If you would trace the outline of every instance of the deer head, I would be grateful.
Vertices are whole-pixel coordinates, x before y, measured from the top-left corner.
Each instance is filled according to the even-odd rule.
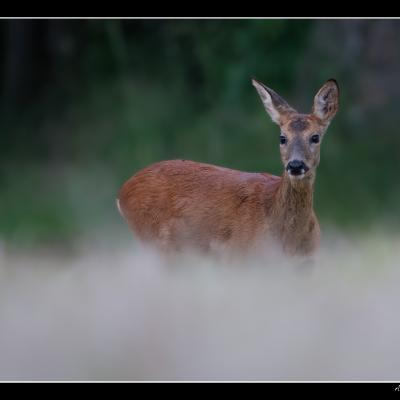
[[[292,181],[315,176],[315,172],[320,160],[320,145],[324,135],[331,121],[335,115],[338,109],[339,88],[337,82],[333,79],[328,80],[315,95],[311,114],[300,114],[294,109],[281,97],[275,92],[260,82],[253,79],[252,82],[259,94],[267,112],[275,123],[279,125],[280,129],[280,148],[281,158],[286,172]]]

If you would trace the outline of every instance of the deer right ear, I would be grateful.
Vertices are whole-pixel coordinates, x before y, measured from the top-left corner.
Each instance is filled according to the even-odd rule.
[[[292,113],[296,112],[286,101],[275,92],[271,89],[266,86],[262,83],[252,78],[252,84],[256,89],[260,97],[267,112],[270,116],[273,122],[279,125],[282,123],[284,117]]]
[[[339,103],[339,87],[335,79],[330,79],[323,85],[314,98],[313,113],[317,117],[326,124],[329,124],[332,119],[335,115],[338,109]]]

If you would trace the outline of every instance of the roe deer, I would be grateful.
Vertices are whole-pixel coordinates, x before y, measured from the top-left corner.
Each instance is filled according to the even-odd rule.
[[[118,208],[133,230],[142,240],[156,243],[164,250],[176,250],[189,247],[205,250],[220,249],[232,251],[249,251],[267,246],[271,241],[278,244],[283,252],[290,255],[310,256],[318,246],[320,237],[319,223],[313,210],[313,186],[317,167],[320,160],[320,143],[328,126],[338,109],[339,88],[335,80],[328,80],[316,94],[311,114],[300,114],[275,92],[253,78],[252,83],[257,90],[267,112],[280,129],[280,151],[284,169],[282,178],[266,173],[249,173],[207,164],[183,160],[162,161],[141,170],[128,180],[121,188],[117,202]]]

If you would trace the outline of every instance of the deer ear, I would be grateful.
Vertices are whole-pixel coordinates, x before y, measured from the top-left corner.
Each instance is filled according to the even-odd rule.
[[[323,85],[316,95],[314,99],[313,109],[312,110],[313,114],[328,125],[335,115],[338,109],[339,103],[339,87],[335,79],[330,79]]]
[[[273,122],[277,123],[278,125],[282,123],[283,118],[287,115],[296,112],[288,103],[275,92],[271,89],[266,86],[262,83],[252,78],[252,84],[256,89],[262,101],[267,112],[270,116]]]

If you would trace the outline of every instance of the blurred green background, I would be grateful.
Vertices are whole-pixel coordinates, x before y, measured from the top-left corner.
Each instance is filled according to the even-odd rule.
[[[113,228],[123,227],[123,223],[115,209],[115,198],[122,183],[137,170],[155,161],[174,158],[192,159],[251,171],[265,171],[282,174],[278,145],[278,128],[269,120],[250,81],[253,76],[270,86],[302,113],[310,110],[315,92],[329,78],[337,78],[341,87],[341,107],[324,140],[316,184],[315,207],[322,224],[343,229],[370,229],[378,223],[392,230],[399,227],[400,189],[397,178],[400,152],[400,72],[400,21],[389,20],[29,20],[2,20],[0,24],[1,67],[0,154],[0,243],[44,245],[67,244],[81,237],[95,235],[112,237]]]

